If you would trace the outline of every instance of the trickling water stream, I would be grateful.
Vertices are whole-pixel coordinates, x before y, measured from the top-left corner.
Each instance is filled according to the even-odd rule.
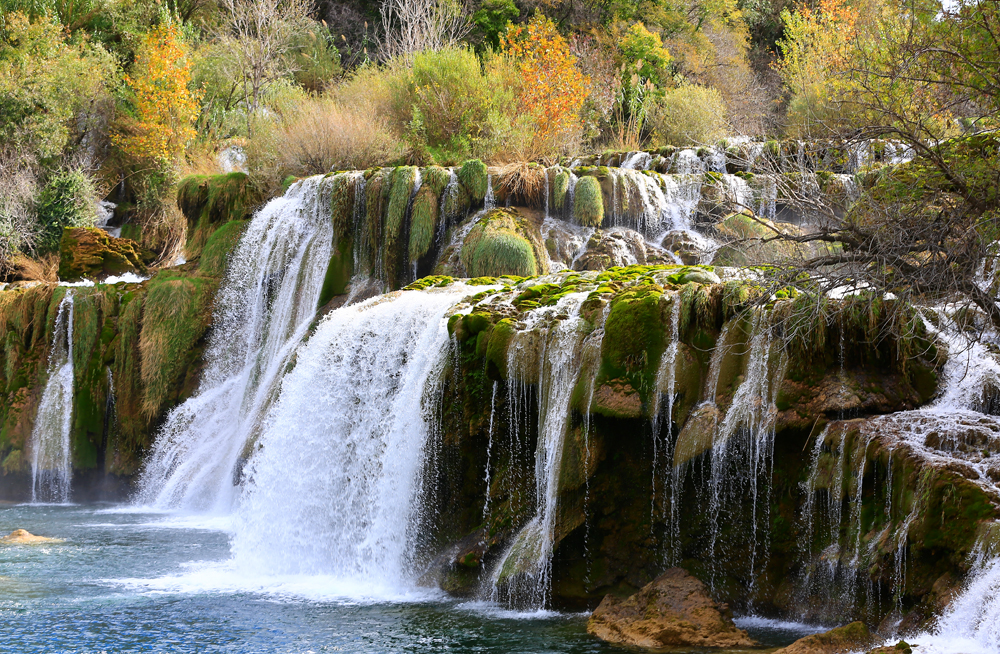
[[[72,291],[68,291],[59,304],[51,347],[49,352],[48,379],[41,398],[32,434],[32,459],[31,464],[32,502],[69,502],[71,481],[70,436],[72,424],[74,370],[73,345],[74,304]]]

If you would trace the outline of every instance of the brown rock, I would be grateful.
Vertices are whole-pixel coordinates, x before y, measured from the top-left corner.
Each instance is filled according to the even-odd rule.
[[[601,385],[595,392],[591,407],[592,412],[612,417],[627,418],[637,418],[642,416],[642,402],[639,393],[627,382],[616,379]]]
[[[624,600],[610,595],[606,596],[588,621],[588,633],[608,642],[638,647],[657,648],[687,646],[719,648],[728,647],[746,647],[757,645],[744,631],[737,628],[732,621],[710,597],[704,584],[680,568],[672,568],[630,597]]]
[[[884,646],[869,650],[867,654],[912,654],[912,647],[904,641],[901,641],[895,645]]]
[[[776,654],[837,654],[848,652],[866,647],[870,644],[872,637],[866,625],[862,622],[858,621],[823,633],[811,635],[800,639],[788,646],[773,653]]]
[[[16,529],[7,536],[0,538],[0,543],[7,544],[31,544],[54,543],[64,542],[62,539],[50,538],[38,536],[34,535],[23,529]]]

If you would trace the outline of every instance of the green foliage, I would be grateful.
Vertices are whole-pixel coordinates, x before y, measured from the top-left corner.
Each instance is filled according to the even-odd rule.
[[[725,105],[721,93],[713,88],[695,85],[685,85],[666,91],[661,97],[654,100],[650,106],[647,119],[649,127],[653,130],[659,143],[681,146],[692,144],[715,143],[725,132]]]
[[[439,196],[443,193],[450,181],[451,177],[450,171],[444,168],[437,166],[431,166],[421,170],[422,178],[422,185],[430,188],[435,195]]]
[[[512,0],[483,0],[478,10],[472,15],[471,20],[476,27],[476,31],[481,38],[484,47],[496,51],[500,46],[500,35],[506,28],[507,24],[514,21],[521,12]]]
[[[661,86],[670,81],[671,76],[669,68],[672,58],[670,54],[663,45],[660,35],[649,31],[641,22],[637,22],[629,28],[620,44],[620,50],[625,64],[623,71],[627,78],[624,83],[636,85],[648,81],[656,86]]]
[[[38,196],[36,208],[40,232],[37,242],[37,249],[41,254],[58,250],[64,227],[92,227],[96,219],[96,210],[97,192],[91,179],[83,172],[79,170],[58,171],[51,175]]]
[[[115,62],[103,49],[88,42],[72,43],[67,41],[58,23],[43,15],[30,22],[22,13],[6,14],[0,38],[0,143],[44,160],[59,156],[70,145],[101,126],[110,101],[109,88],[115,76]]]
[[[579,179],[576,185],[573,200],[573,210],[574,218],[579,224],[590,227],[599,227],[603,223],[604,215],[604,202],[599,180],[595,177],[586,176]]]
[[[534,246],[527,234],[523,219],[509,211],[497,209],[484,216],[469,232],[462,246],[461,259],[469,277],[509,275],[528,276],[537,275],[540,270]]]
[[[335,77],[341,73],[340,54],[336,47],[335,41],[336,35],[332,34],[328,28],[320,23],[310,21],[295,31],[290,47],[295,79],[300,86],[312,92],[321,92]]]

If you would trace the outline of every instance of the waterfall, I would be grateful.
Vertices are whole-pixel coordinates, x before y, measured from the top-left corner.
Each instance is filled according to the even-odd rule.
[[[654,510],[658,481],[661,474],[658,462],[658,443],[661,439],[660,431],[665,428],[666,432],[663,442],[663,466],[668,470],[667,477],[670,482],[669,504],[663,505],[668,526],[666,538],[669,550],[666,559],[669,564],[679,563],[680,555],[679,498],[681,491],[682,476],[672,465],[675,442],[673,436],[673,412],[675,397],[677,358],[680,342],[680,321],[682,304],[680,292],[673,294],[671,305],[671,340],[662,357],[657,374],[652,423],[654,448],[653,477],[652,481]],[[666,401],[665,411],[660,412],[664,397]],[[651,523],[655,522],[655,515],[651,518]],[[665,479],[661,486],[665,487]]]
[[[204,375],[197,394],[171,411],[158,435],[140,479],[139,503],[165,508],[224,511],[231,509],[241,459],[275,393],[276,385],[292,351],[305,334],[314,315],[332,248],[332,227],[329,204],[329,179],[313,177],[294,184],[285,196],[271,201],[255,215],[230,257],[228,270],[217,298]]]
[[[569,402],[580,373],[579,356],[584,335],[581,329],[584,322],[579,316],[580,307],[589,294],[583,292],[569,294],[552,307],[533,311],[528,317],[527,330],[513,337],[508,354],[508,367],[511,377],[522,375],[534,365],[534,356],[541,356],[538,371],[539,422],[535,464],[535,485],[536,511],[534,516],[521,530],[494,569],[491,581],[493,600],[505,599],[539,609],[548,604],[551,575],[551,563],[556,537],[558,478],[561,470],[564,441],[569,419]],[[545,330],[540,353],[525,346],[524,340],[533,341],[532,329],[538,327],[543,320],[561,315],[567,315]]]
[[[70,495],[71,471],[70,436],[72,424],[74,372],[73,353],[73,334],[74,304],[72,291],[68,291],[59,304],[47,368],[48,377],[39,406],[31,436],[32,464],[32,502],[68,502]]]
[[[980,553],[962,592],[953,600],[932,629],[908,639],[921,645],[920,651],[929,654],[994,654],[1000,650],[1000,557],[987,558]]]
[[[393,592],[410,581],[422,468],[430,418],[439,402],[440,372],[446,364],[449,341],[445,317],[468,288],[457,283],[444,289],[392,293],[331,312],[297,353],[297,365],[283,380],[280,396],[269,413],[245,473],[247,480],[239,507],[233,549],[235,562],[241,569],[279,574],[329,575],[336,585],[368,594],[379,591]]]

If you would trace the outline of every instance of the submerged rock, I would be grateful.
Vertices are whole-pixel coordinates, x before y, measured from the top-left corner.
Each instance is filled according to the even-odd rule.
[[[800,639],[786,647],[778,650],[773,654],[838,654],[862,649],[870,644],[871,634],[863,622],[858,621],[820,634],[814,634]]]
[[[587,632],[609,642],[630,646],[653,648],[688,646],[720,648],[725,647],[748,647],[757,645],[746,633],[735,626],[725,607],[719,605],[711,599],[704,584],[681,568],[672,568],[630,597],[623,600],[608,594],[592,615],[588,623]]]
[[[134,240],[123,238],[114,238],[98,228],[64,228],[60,249],[59,278],[65,282],[84,278],[97,280],[130,272],[143,274],[147,271],[141,247]]]
[[[0,543],[7,544],[31,544],[54,543],[65,542],[61,539],[38,536],[34,535],[23,529],[16,529],[6,536],[0,538]]]

